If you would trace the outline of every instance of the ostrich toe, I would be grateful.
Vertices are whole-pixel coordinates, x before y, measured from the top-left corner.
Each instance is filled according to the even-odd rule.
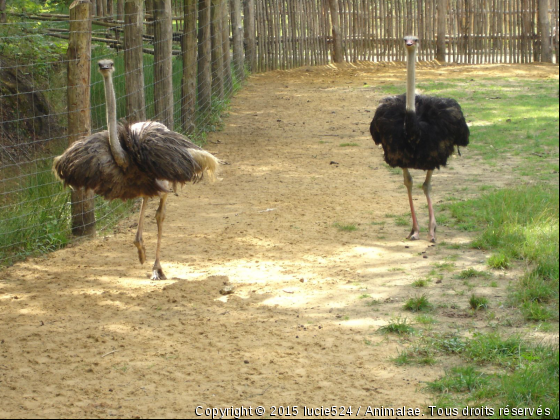
[[[144,264],[146,260],[146,251],[143,242],[136,242],[135,240],[134,245],[137,247],[138,251],[138,257],[141,264]]]
[[[154,280],[166,280],[167,278],[163,272],[161,268],[154,268],[151,279]]]
[[[407,237],[408,240],[415,241],[420,239],[419,231],[412,229],[410,233]]]

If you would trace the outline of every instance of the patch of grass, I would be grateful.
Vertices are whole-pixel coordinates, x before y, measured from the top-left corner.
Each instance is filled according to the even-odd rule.
[[[479,371],[472,366],[459,366],[452,368],[446,372],[445,376],[438,380],[428,383],[428,389],[434,392],[445,394],[447,393],[464,392],[472,392],[489,384],[489,376]]]
[[[457,276],[457,278],[462,279],[469,279],[483,277],[481,278],[486,278],[490,277],[490,273],[482,271],[477,270],[471,267],[471,268],[461,271]]]
[[[356,143],[343,143],[338,146],[342,147],[359,147],[360,145]]]
[[[436,362],[432,351],[427,347],[413,347],[412,349],[401,352],[399,352],[399,355],[395,358],[393,360],[398,366],[414,364],[419,365],[428,365],[426,366],[434,365]]]
[[[388,325],[379,328],[379,331],[383,333],[390,333],[400,335],[410,334],[414,333],[414,328],[410,324],[407,318],[396,317],[392,319]]]
[[[408,226],[411,224],[410,219],[409,217],[403,216],[396,216],[395,219],[395,224],[398,226]]]
[[[425,312],[433,310],[433,304],[430,303],[426,295],[422,295],[422,296],[411,298],[404,304],[404,309],[408,310],[412,312]]]
[[[416,315],[415,319],[417,323],[425,325],[429,325],[437,323],[437,320],[433,317],[429,315],[425,314],[421,314],[417,316]]]
[[[490,268],[497,269],[506,269],[510,268],[511,264],[511,261],[509,256],[502,252],[499,252],[499,253],[491,255],[488,260],[487,263]]]
[[[367,307],[368,306],[373,307],[380,305],[381,303],[380,301],[376,299],[373,299],[366,302]]]
[[[430,279],[418,279],[412,283],[412,287],[419,288],[427,287],[429,285],[430,281]]]
[[[484,297],[480,297],[473,294],[469,300],[469,304],[471,308],[472,309],[476,311],[477,310],[484,310],[488,309],[488,299]]]
[[[358,230],[358,229],[357,225],[353,224],[341,224],[337,222],[333,224],[333,227],[337,228],[339,231],[344,232],[353,232]]]
[[[366,299],[371,298],[371,295],[367,294],[363,294],[359,296],[359,299]]]

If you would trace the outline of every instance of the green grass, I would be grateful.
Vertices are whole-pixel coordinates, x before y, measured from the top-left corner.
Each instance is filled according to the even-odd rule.
[[[339,147],[359,147],[360,145],[356,143],[343,143],[339,145],[341,146]]]
[[[559,362],[558,348],[542,345],[530,345],[518,336],[503,337],[493,333],[491,334],[475,334],[472,339],[462,340],[456,337],[441,341],[433,347],[443,352],[460,355],[465,364],[448,369],[443,377],[427,384],[427,389],[435,394],[437,403],[446,401],[457,407],[468,405],[472,407],[484,405],[498,409],[504,407],[529,409],[522,418],[558,418],[558,392]],[[505,412],[500,413],[496,411],[491,418],[514,418]],[[506,368],[496,373],[486,373],[491,366]],[[536,414],[539,407],[544,411],[540,414]],[[447,346],[441,344],[447,342]],[[550,411],[544,413],[545,409]]]
[[[476,311],[477,310],[484,310],[488,308],[488,299],[484,297],[480,297],[473,294],[469,300],[469,304],[471,308],[472,309]]]
[[[487,278],[491,276],[491,274],[487,272],[477,270],[473,268],[468,268],[470,269],[462,270],[457,276],[457,278],[464,279],[479,278],[477,277]]]
[[[391,319],[390,323],[386,326],[382,327],[377,331],[384,333],[390,333],[400,335],[405,335],[414,333],[414,328],[410,324],[407,318],[396,317],[396,318]]]
[[[356,224],[341,224],[337,222],[338,223],[334,223],[333,226],[334,227],[340,231],[343,232],[354,232],[358,230],[358,228]]]
[[[433,310],[433,304],[430,303],[426,295],[421,295],[421,296],[408,299],[403,308],[412,312],[425,312]]]
[[[520,281],[514,287],[511,296],[511,303],[521,308],[527,320],[540,320],[553,319],[558,305],[559,255],[559,198],[558,187],[538,185],[536,186],[521,186],[515,189],[508,189],[490,193],[476,199],[447,205],[451,213],[457,220],[468,218],[479,226],[477,238],[471,243],[473,247],[493,252],[487,262],[489,267],[495,269],[508,269],[516,262],[522,263],[528,268]],[[476,271],[470,269],[461,273],[462,278],[479,275]],[[537,310],[537,305],[545,306],[542,310]]]

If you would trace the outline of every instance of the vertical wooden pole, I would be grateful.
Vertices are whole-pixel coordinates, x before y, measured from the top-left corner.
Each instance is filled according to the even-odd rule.
[[[341,63],[344,61],[342,44],[342,40],[340,28],[340,18],[339,16],[337,0],[329,0],[329,3],[331,15],[332,28],[333,48],[333,61],[336,63]]]
[[[68,47],[68,87],[67,91],[68,111],[68,131],[69,145],[91,134],[91,110],[90,95],[91,73],[91,55],[92,5],[89,0],[75,0],[70,7],[70,35]],[[96,235],[94,195],[92,191],[86,191],[79,189],[71,192],[72,233],[77,236]]]
[[[223,57],[222,46],[222,22],[221,9],[223,0],[212,0],[211,3],[211,50],[212,86],[212,93],[219,101],[224,99]]]
[[[117,20],[121,20],[120,21],[124,20],[124,4],[125,0],[117,0]]]
[[[538,23],[540,31],[541,37],[541,62],[552,62],[552,56],[551,39],[550,32],[549,9],[549,0],[539,0],[538,7]]]
[[[212,87],[211,58],[211,0],[199,0],[198,5],[199,22],[198,39],[198,91],[197,96],[198,108],[203,115],[207,114],[210,110],[211,104]]]
[[[170,130],[174,130],[173,99],[172,68],[172,27],[171,0],[154,0],[154,97],[155,119],[166,125]]]
[[[248,70],[255,73],[257,64],[256,57],[255,21],[255,9],[254,0],[244,0],[243,24],[244,32],[245,53],[247,62]]]
[[[437,51],[436,58],[438,61],[443,63],[446,62],[446,38],[447,20],[448,0],[438,0],[437,7],[438,16],[437,23]]]
[[[98,17],[102,17],[105,16],[105,8],[104,1],[102,0],[97,0],[97,15]]]
[[[241,0],[231,0],[231,24],[233,39],[233,55],[234,69],[237,80],[240,81],[244,79],[244,62],[243,39],[243,27],[241,17]]]
[[[8,22],[7,21],[7,19],[5,11],[6,11],[6,0],[0,0],[0,24]]]
[[[126,0],[124,6],[124,19],[125,23],[124,34],[124,53],[125,71],[126,75],[125,80],[126,102],[126,118],[129,123],[137,122],[146,120],[144,85],[143,58],[143,43],[142,39],[143,17],[142,0]]]
[[[226,96],[230,95],[233,90],[233,84],[231,58],[231,43],[230,41],[231,31],[229,5],[229,0],[223,0],[221,7],[222,25],[221,23],[222,31],[222,45],[223,67],[224,87],[224,91]]]
[[[184,0],[184,20],[185,20],[183,41],[182,42],[183,64],[182,89],[182,96],[181,113],[183,130],[188,133],[193,133],[196,127],[196,91],[197,67],[197,0]]]

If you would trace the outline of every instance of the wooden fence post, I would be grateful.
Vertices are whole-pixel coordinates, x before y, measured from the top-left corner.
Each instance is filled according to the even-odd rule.
[[[254,0],[244,0],[244,19],[243,23],[244,31],[244,40],[246,51],[246,57],[248,68],[250,72],[256,72],[257,68],[256,42],[255,23],[255,9]]]
[[[437,60],[442,63],[446,62],[446,50],[447,20],[448,4],[448,0],[438,0],[437,7],[437,35],[436,58]]]
[[[215,95],[221,101],[224,97],[223,59],[222,42],[222,24],[223,20],[221,14],[221,6],[224,0],[211,0],[211,52],[212,84],[212,94]]]
[[[124,1],[126,0],[117,0],[117,20],[123,21],[124,19]]]
[[[211,0],[199,0],[199,6],[198,10],[199,18],[198,45],[198,91],[197,96],[198,108],[203,115],[207,114],[210,110],[211,106],[212,84],[211,61]]]
[[[196,101],[197,57],[197,0],[184,0],[184,20],[185,20],[183,41],[182,42],[183,64],[182,91],[182,98],[181,113],[183,130],[189,134],[193,133],[196,127]]]
[[[539,0],[538,7],[538,25],[540,30],[541,36],[541,62],[552,62],[551,34],[550,32],[549,9],[549,0]]]
[[[6,0],[0,0],[0,24],[2,23],[6,23],[7,21],[6,12]]]
[[[155,119],[165,125],[172,131],[174,128],[173,102],[172,65],[172,45],[173,37],[171,4],[171,0],[154,0],[154,97]]]
[[[126,0],[124,6],[124,18],[125,22],[124,35],[124,56],[125,68],[126,116],[128,122],[132,123],[146,120],[146,114],[144,84],[143,59],[143,41],[142,37],[143,29],[143,17],[142,0]]]
[[[224,92],[226,97],[233,91],[233,84],[231,60],[231,46],[230,37],[231,35],[230,26],[229,0],[223,0],[221,12],[222,18],[222,46],[223,66]]]
[[[329,0],[329,3],[331,15],[332,32],[333,44],[333,61],[336,63],[341,63],[344,61],[344,57],[342,43],[342,36],[340,26],[340,19],[338,9],[338,5],[336,0]]]
[[[241,17],[241,0],[231,0],[231,24],[233,39],[233,55],[234,69],[237,80],[240,81],[244,79],[244,62],[243,39],[243,29]]]
[[[92,5],[89,0],[76,0],[71,4],[69,12],[70,16],[70,35],[68,47],[68,87],[67,91],[68,109],[68,131],[69,145],[79,140],[83,137],[91,134],[91,110],[90,95],[91,73],[91,55]],[[86,191],[80,189],[71,192],[72,233],[78,236],[95,235],[96,230],[95,219],[95,210],[94,195],[92,191]]]

